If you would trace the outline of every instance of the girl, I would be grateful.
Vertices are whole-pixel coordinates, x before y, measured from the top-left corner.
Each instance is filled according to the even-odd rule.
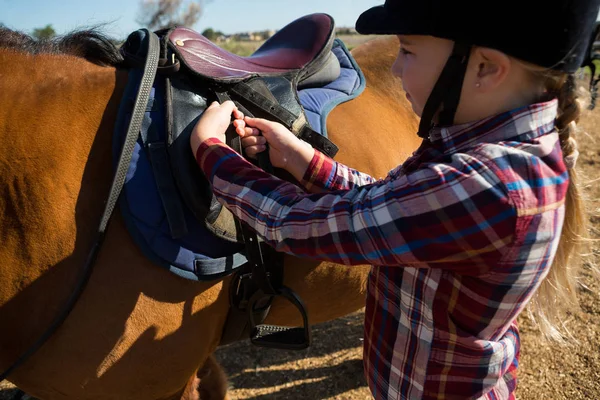
[[[514,398],[520,344],[515,319],[538,291],[537,315],[552,335],[551,313],[576,301],[570,258],[576,254],[576,239],[584,235],[584,220],[575,182],[576,143],[571,134],[579,114],[572,73],[580,66],[598,10],[600,0],[524,1],[508,0],[492,12],[483,12],[479,2],[386,0],[385,5],[368,10],[358,19],[357,28],[360,33],[397,34],[401,48],[392,72],[399,76],[415,113],[421,117],[419,133],[424,144],[406,162],[391,171],[386,178],[380,181],[333,161],[301,141],[279,124],[260,119],[244,118],[231,102],[211,105],[193,131],[191,146],[218,199],[277,250],[300,256],[352,265],[372,263],[365,316],[364,366],[374,399]],[[232,113],[247,154],[253,156],[269,147],[271,163],[290,172],[304,186],[304,190],[274,177],[251,165],[222,142]]]

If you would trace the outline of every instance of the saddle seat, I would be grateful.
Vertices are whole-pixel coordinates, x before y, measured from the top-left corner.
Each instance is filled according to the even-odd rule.
[[[312,75],[324,67],[329,60],[330,52],[334,38],[334,20],[328,14],[312,14],[298,19],[284,27],[262,45],[252,56],[243,57],[230,53],[214,44],[195,31],[185,28],[177,28],[170,34],[170,42],[184,64],[199,75],[216,80],[233,81],[242,80],[255,75],[278,75],[300,70],[300,81],[304,77]]]

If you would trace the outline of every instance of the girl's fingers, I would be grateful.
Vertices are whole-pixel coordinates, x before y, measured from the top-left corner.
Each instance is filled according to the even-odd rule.
[[[234,110],[238,111],[237,110],[237,108],[234,102],[229,100],[227,101],[226,101],[221,104],[221,108],[228,114],[233,114]],[[212,107],[214,103],[210,105]]]
[[[233,115],[236,120],[238,120],[243,121],[244,117],[244,114],[236,108],[233,112]]]
[[[245,131],[245,133],[249,136],[259,136],[261,135],[261,131],[259,129],[246,126]]]
[[[239,137],[244,137],[245,133],[245,128],[243,127],[238,127],[236,126],[235,130]]]
[[[243,128],[241,127],[238,129],[236,126],[236,132],[242,137],[256,136],[260,136],[260,132],[261,133],[258,129],[245,126]]]
[[[263,145],[263,147],[266,143],[266,139],[264,137],[260,136],[248,136],[250,137],[245,137],[241,139],[242,146],[245,148],[252,146]]]
[[[256,158],[257,154],[262,152],[266,150],[266,146],[264,145],[255,145],[257,146],[252,146],[244,148],[244,152],[251,158]]]
[[[273,122],[268,120],[257,118],[253,118],[246,116],[244,120],[248,126],[254,127],[264,132],[265,131],[270,131],[274,129],[276,123]]]
[[[237,129],[242,129],[242,132],[246,126],[246,124],[244,120],[242,119],[236,119],[232,122],[237,131]]]
[[[251,128],[246,126],[246,124],[244,120],[234,120],[233,123],[234,126],[237,134],[241,137],[256,136],[260,135],[260,131],[255,128]]]

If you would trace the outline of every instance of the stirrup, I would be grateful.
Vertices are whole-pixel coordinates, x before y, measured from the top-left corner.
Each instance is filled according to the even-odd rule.
[[[285,298],[293,304],[301,313],[303,320],[303,326],[299,327],[291,327],[261,324],[256,326],[254,318],[254,306],[265,294],[260,293],[255,294],[249,302],[247,310],[252,328],[250,336],[251,343],[257,346],[277,349],[300,350],[310,347],[311,337],[310,327],[308,322],[308,318],[304,304],[297,294],[283,285],[279,290],[278,296]]]

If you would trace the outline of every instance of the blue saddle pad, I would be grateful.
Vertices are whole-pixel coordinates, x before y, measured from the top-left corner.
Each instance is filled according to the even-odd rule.
[[[119,203],[121,212],[127,227],[135,242],[150,260],[184,278],[195,280],[212,280],[228,274],[245,263],[244,246],[239,244],[230,242],[213,235],[203,224],[195,219],[190,210],[183,206],[188,232],[184,236],[176,239],[172,238],[169,225],[158,190],[147,145],[148,134],[156,135],[163,140],[166,134],[165,124],[164,80],[159,76],[155,82],[146,111],[141,132],[136,144]],[[329,113],[337,105],[350,100],[361,94],[365,86],[365,79],[360,69],[341,40],[336,39],[332,50],[340,62],[341,74],[337,80],[321,88],[304,89],[298,93],[311,127],[318,132],[326,136],[326,120]],[[113,144],[114,167],[116,167],[129,122],[131,106],[135,98],[139,84],[139,72],[130,72],[130,82],[126,89],[115,128]]]
[[[355,98],[363,92],[366,84],[364,76],[358,65],[348,50],[340,39],[335,39],[332,51],[339,60],[341,68],[340,77],[333,82],[321,88],[312,88],[299,91],[299,98],[312,129],[327,137],[326,121],[329,114],[337,105],[346,102]]]

